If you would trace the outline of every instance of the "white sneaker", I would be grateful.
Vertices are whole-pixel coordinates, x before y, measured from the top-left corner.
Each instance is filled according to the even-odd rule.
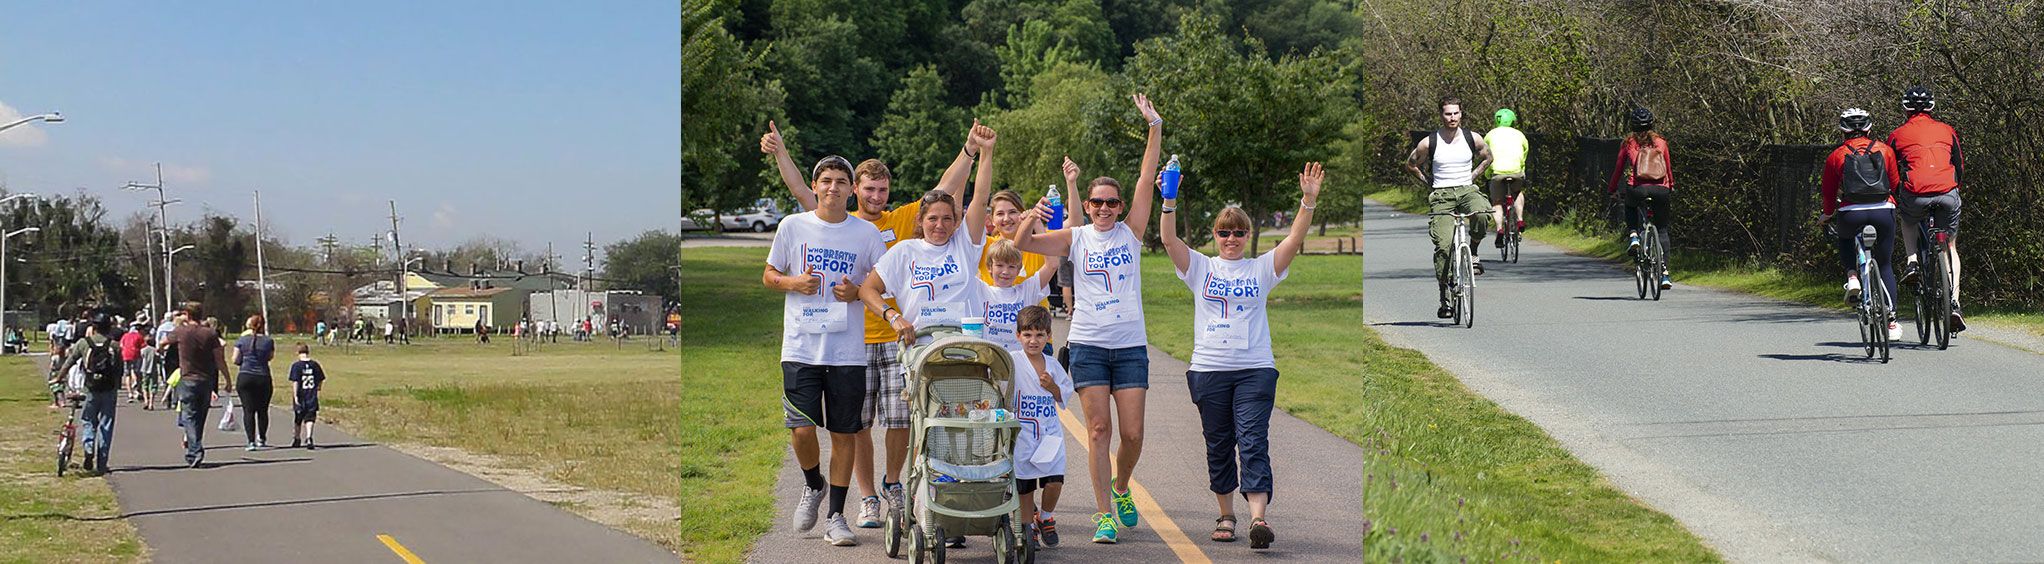
[[[1859,301],[1862,291],[1861,283],[1857,277],[1853,276],[1848,278],[1843,287],[1846,294],[1847,301],[1850,303],[1856,303]]]
[[[878,497],[869,496],[862,499],[860,503],[861,508],[858,517],[857,526],[861,528],[878,528],[882,526],[880,514],[880,501]]]
[[[904,485],[899,484],[894,484],[884,487],[882,494],[890,511],[902,510],[905,497]]]
[[[1887,330],[1887,339],[1890,341],[1898,341],[1902,340],[1902,333],[1899,324],[1893,321],[1888,323]]]
[[[853,546],[857,544],[855,534],[846,523],[842,513],[830,516],[826,521],[824,535],[825,540],[834,546]]]
[[[827,495],[827,490],[809,488],[805,486],[803,493],[798,502],[793,514],[793,530],[800,532],[806,532],[814,528],[817,522],[818,512]]]

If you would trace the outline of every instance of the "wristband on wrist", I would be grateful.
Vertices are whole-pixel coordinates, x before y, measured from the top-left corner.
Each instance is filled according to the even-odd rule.
[[[1301,208],[1307,210],[1312,210],[1316,209],[1316,206],[1301,199]]]
[[[1148,123],[1149,126],[1154,127],[1161,126],[1164,122],[1161,117],[1156,119],[1150,120]]]
[[[1178,209],[1174,206],[1163,206],[1161,209],[1161,213],[1174,213]]]

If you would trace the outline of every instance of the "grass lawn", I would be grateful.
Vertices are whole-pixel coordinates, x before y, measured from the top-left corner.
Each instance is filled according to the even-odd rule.
[[[1750,259],[1729,258],[1709,253],[1677,250],[1670,257],[1670,267],[1678,283],[1723,289],[1843,311],[1849,309],[1842,297],[1843,276],[1828,276],[1767,266]],[[1527,238],[1554,245],[1574,254],[1616,261],[1627,258],[1627,247],[1614,236],[1589,235],[1567,225],[1545,224],[1531,226],[1526,232]],[[2044,312],[1968,308],[1965,318],[1969,325],[1980,323],[2009,327],[2044,337]],[[1366,196],[1410,213],[1424,213],[1424,199],[1412,189],[1388,187]],[[1903,316],[1913,315],[1911,307],[1905,301]]]
[[[68,412],[48,409],[49,395],[44,383],[43,357],[8,356],[0,359],[0,562],[142,562],[143,546],[134,527],[122,517],[113,492],[104,479],[80,477],[72,472],[59,479],[54,472],[54,433]]]
[[[781,422],[779,360],[782,297],[759,284],[767,248],[689,248],[682,256],[683,295],[681,417],[689,432],[680,436],[681,551],[685,557],[701,562],[738,562],[752,542],[768,530],[775,512],[772,492],[789,438]]]
[[[535,353],[513,356],[509,338],[478,346],[471,338],[418,339],[413,346],[314,347],[314,353],[330,375],[322,395],[322,423],[330,422],[370,440],[447,447],[496,458],[502,465],[536,472],[548,479],[589,489],[657,499],[650,507],[678,505],[681,435],[675,349],[650,350],[650,337],[625,342],[620,348],[610,342],[549,344]],[[671,516],[630,511],[644,507],[594,507],[569,502],[563,507],[678,550],[681,543]],[[288,367],[288,353],[307,336],[280,336],[278,363]],[[276,397],[288,403],[289,389],[283,388]]]

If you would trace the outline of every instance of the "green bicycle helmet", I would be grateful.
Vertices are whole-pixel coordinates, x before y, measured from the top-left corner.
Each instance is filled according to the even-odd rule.
[[[1512,127],[1516,122],[1516,113],[1512,110],[1508,108],[1499,108],[1494,115],[1494,122],[1497,127]]]

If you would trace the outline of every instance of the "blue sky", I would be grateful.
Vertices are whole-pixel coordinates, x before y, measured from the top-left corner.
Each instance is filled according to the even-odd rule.
[[[9,3],[0,40],[0,114],[62,111],[68,123],[20,127],[0,134],[0,178],[13,192],[74,193],[80,188],[104,201],[116,221],[144,208],[145,197],[118,189],[129,180],[153,181],[152,163],[162,161],[171,197],[186,201],[170,208],[173,223],[187,222],[210,210],[249,220],[253,215],[250,193],[260,189],[269,232],[302,246],[329,232],[359,246],[388,227],[388,200],[396,198],[407,244],[447,247],[477,235],[495,235],[541,251],[549,240],[571,250],[591,230],[600,245],[650,229],[672,229],[679,214],[679,3],[650,1],[547,3],[459,2],[103,2]]]

